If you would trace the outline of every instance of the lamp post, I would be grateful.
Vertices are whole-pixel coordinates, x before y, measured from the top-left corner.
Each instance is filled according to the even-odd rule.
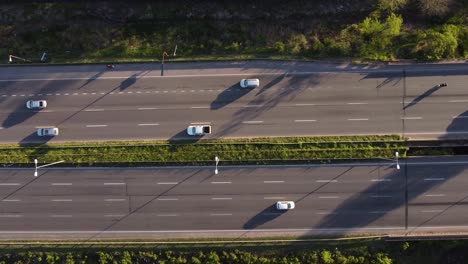
[[[215,160],[215,175],[219,174],[218,173],[218,167],[219,159],[216,155]]]
[[[164,50],[162,54],[161,70],[161,76],[164,76],[164,62],[165,56],[169,56],[169,54],[167,54]]]
[[[396,167],[399,171],[400,170],[399,159],[398,160],[399,156],[399,153],[397,152],[395,152],[396,162]]]
[[[37,169],[40,168],[41,168],[53,165],[60,163],[61,163],[65,162],[63,160],[61,161],[54,162],[52,163],[39,166],[37,166],[38,162],[38,160],[36,159],[34,159],[35,168],[34,177],[37,177],[38,175],[38,173]]]

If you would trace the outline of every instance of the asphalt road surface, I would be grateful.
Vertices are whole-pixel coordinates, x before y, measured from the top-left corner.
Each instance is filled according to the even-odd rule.
[[[113,71],[102,65],[16,67],[2,67],[0,74],[0,142],[26,143],[37,142],[161,139],[178,139],[187,138],[185,130],[189,124],[211,124],[214,132],[206,138],[230,137],[291,136],[322,135],[388,134],[399,134],[413,138],[466,138],[468,134],[467,114],[468,93],[466,89],[468,64],[364,66],[318,63],[270,62],[251,62],[193,63],[167,64],[162,77],[159,64],[117,65]],[[38,127],[57,126],[60,130],[60,136],[53,138],[40,138],[35,134]],[[26,101],[33,99],[46,99],[49,107],[40,111],[27,110],[25,106]],[[241,89],[238,81],[243,78],[260,78],[261,86],[254,89]],[[440,88],[436,85],[445,81],[449,86]]]
[[[452,157],[416,158],[401,161],[401,169],[397,170],[394,162],[303,166],[270,166],[220,167],[216,176],[212,167],[157,168],[127,169],[67,169],[57,168],[39,169],[39,177],[33,177],[33,169],[13,169],[5,168],[0,170],[0,238],[113,238],[210,237],[215,236],[246,237],[284,235],[302,236],[316,234],[401,234],[437,232],[468,231],[468,212],[466,188],[468,176],[466,157]],[[296,201],[296,209],[282,212],[275,210],[274,203],[280,200]]]

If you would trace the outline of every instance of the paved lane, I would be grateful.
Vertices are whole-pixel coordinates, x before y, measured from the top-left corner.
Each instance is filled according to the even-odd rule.
[[[466,231],[467,207],[465,190],[467,167],[466,157],[439,157],[438,159],[416,158],[401,162],[402,170],[396,170],[395,165],[390,162],[367,164],[348,164],[309,166],[272,166],[220,167],[220,174],[214,175],[213,168],[201,167],[128,169],[41,169],[39,177],[33,178],[31,169],[0,169],[0,237],[94,237],[139,237],[214,236],[223,231],[225,235],[268,236],[276,233],[296,235],[334,233],[372,233],[446,231]],[[279,200],[294,200],[298,208],[282,213],[274,209],[274,203]],[[406,205],[409,213],[406,218]]]
[[[154,65],[119,65],[118,71],[101,71],[98,66],[42,67],[32,68],[29,73],[18,67],[15,75],[0,74],[0,140],[4,142],[36,142],[41,140],[34,135],[35,128],[52,125],[61,128],[63,133],[50,141],[150,139],[180,139],[186,137],[184,130],[191,122],[208,122],[212,124],[214,133],[212,137],[279,136],[361,134],[388,134],[399,133],[415,138],[466,137],[468,131],[463,118],[453,118],[467,115],[465,107],[468,97],[464,89],[466,66],[462,64],[454,65],[435,65],[359,67],[327,64],[282,64],[257,63],[219,64],[193,64],[169,65],[175,68],[162,78],[159,74],[158,67]],[[28,111],[23,104],[29,99],[47,99],[50,106],[43,112]],[[261,87],[254,89],[241,89],[238,85],[239,79],[256,76],[261,79]],[[450,85],[441,89],[434,86],[442,81]],[[12,68],[6,67],[4,72],[10,72]]]

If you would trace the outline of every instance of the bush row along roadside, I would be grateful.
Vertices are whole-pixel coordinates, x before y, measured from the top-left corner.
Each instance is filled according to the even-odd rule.
[[[140,246],[136,248],[130,245],[115,247],[89,247],[89,245],[76,245],[57,248],[43,247],[38,245],[21,248],[13,247],[0,249],[0,263],[128,263],[163,263],[167,264],[196,263],[214,264],[223,263],[248,263],[303,264],[307,263],[314,264],[323,264],[346,263],[352,264],[377,263],[385,264],[398,263],[463,263],[467,242],[463,240],[433,241],[407,241],[391,242],[380,240],[363,240],[348,242],[319,242],[266,244],[231,244],[222,243],[214,245],[180,245]]]
[[[36,158],[43,162],[52,162],[63,159],[66,163],[96,163],[119,162],[181,162],[212,161],[216,155],[223,161],[241,161],[245,162],[260,160],[306,160],[339,159],[389,158],[394,157],[395,151],[399,151],[402,157],[406,155],[405,141],[397,136],[358,137],[348,137],[335,141],[337,137],[309,138],[303,138],[259,139],[249,142],[242,139],[234,140],[207,140],[178,142],[172,143],[164,142],[114,143],[102,143],[60,144],[30,145],[24,146],[13,145],[3,146],[0,150],[0,163],[27,163]],[[366,139],[373,139],[367,142]]]
[[[443,1],[425,0],[390,0],[356,1],[321,1],[288,3],[280,1],[267,4],[257,1],[237,6],[213,1],[208,5],[204,3],[178,4],[174,1],[150,4],[129,2],[122,7],[122,3],[90,4],[64,3],[13,4],[0,6],[0,19],[4,22],[0,26],[0,57],[5,58],[10,54],[38,61],[43,52],[47,51],[46,59],[53,62],[64,61],[99,61],[105,58],[161,59],[163,52],[183,57],[210,56],[227,56],[235,54],[239,56],[303,56],[309,58],[350,57],[377,60],[391,60],[404,58],[434,60],[445,58],[468,58],[467,2],[462,0]]]

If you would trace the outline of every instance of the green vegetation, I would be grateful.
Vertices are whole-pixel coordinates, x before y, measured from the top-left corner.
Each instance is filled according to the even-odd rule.
[[[255,0],[245,4],[228,1],[205,0],[187,3],[183,0],[159,1],[110,2],[70,2],[0,4],[0,58],[6,58],[10,54],[38,61],[43,51],[48,52],[48,60],[54,62],[96,62],[109,60],[126,61],[154,61],[160,59],[165,50],[170,56],[166,59],[241,58],[314,58],[347,57],[376,60],[418,59],[433,60],[448,58],[468,58],[468,2],[463,0],[381,0],[359,1],[334,0],[298,1],[266,1]],[[176,57],[171,56],[177,44]]]
[[[209,263],[213,264],[224,263],[234,263],[317,264],[358,264],[371,263],[380,264],[403,263],[423,263],[427,264],[446,263],[465,263],[467,240],[425,241],[405,241],[393,242],[376,239],[377,240],[339,241],[286,242],[276,244],[268,243],[246,243],[194,244],[128,245],[123,246],[103,245],[83,245],[49,246],[45,245],[7,246],[0,248],[0,263],[125,263],[145,263],[176,264]]]
[[[406,154],[405,140],[398,136],[356,136],[352,137],[314,137],[292,138],[268,138],[213,140],[185,141],[161,141],[82,143],[50,144],[38,145],[34,144],[20,145],[3,145],[0,149],[0,163],[28,163],[35,158],[39,158],[41,162],[51,162],[63,159],[66,163],[126,163],[149,162],[162,164],[167,163],[183,162],[193,164],[211,163],[216,155],[226,164],[253,163],[263,163],[267,162],[276,163],[283,161],[302,161],[334,159],[356,159],[393,157],[395,151],[399,151],[404,158]]]

